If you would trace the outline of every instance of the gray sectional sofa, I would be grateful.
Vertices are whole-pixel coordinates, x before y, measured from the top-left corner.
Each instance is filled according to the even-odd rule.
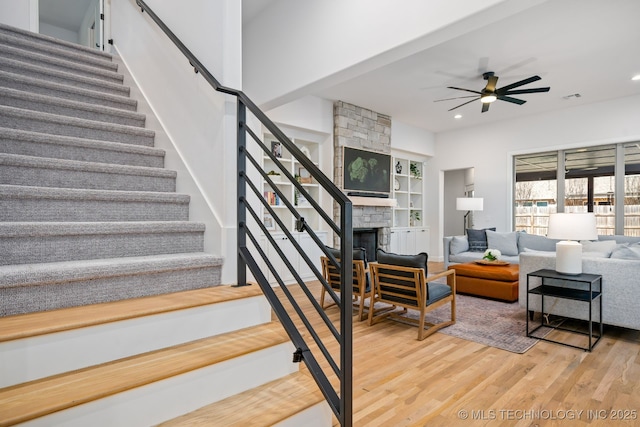
[[[523,232],[498,232],[491,230],[484,230],[486,237],[486,247],[500,250],[502,254],[501,260],[516,264],[519,263],[519,254],[526,250],[534,250],[555,252],[555,245],[558,241],[547,237],[528,234]],[[443,252],[445,270],[450,264],[471,262],[482,259],[484,250],[476,245],[476,251],[473,251],[469,243],[469,236],[465,235],[463,236],[454,236],[444,237],[444,245]]]
[[[583,242],[583,272],[602,275],[603,295],[602,299],[603,319],[604,324],[640,330],[640,309],[637,304],[640,299],[640,237],[618,236],[599,236],[599,241]],[[487,231],[487,243],[489,248],[503,250],[497,247],[502,242],[495,237],[508,240],[507,254],[500,259],[513,263],[519,263],[519,305],[526,308],[527,294],[527,273],[542,269],[555,269],[555,240],[520,232],[508,233],[503,233],[499,236]],[[464,236],[444,237],[444,250],[445,266],[455,263],[470,262],[482,258],[483,252],[472,252],[465,248]],[[576,301],[545,297],[545,313],[586,320],[588,319],[588,304]],[[540,297],[533,294],[530,298],[530,309],[540,312]],[[593,319],[598,320],[597,311],[594,307]],[[517,253],[513,247],[514,236],[516,241]],[[532,287],[540,283],[532,283]]]

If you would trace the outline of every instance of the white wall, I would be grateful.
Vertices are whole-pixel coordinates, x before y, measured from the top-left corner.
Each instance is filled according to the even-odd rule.
[[[393,0],[304,0],[277,0],[244,28],[243,52],[245,90],[258,104],[270,109],[311,93],[311,89],[337,83],[439,43],[446,39],[463,34],[476,28],[535,5],[545,0],[515,0],[405,0],[400,3]]]
[[[475,197],[484,197],[484,211],[475,213],[475,227],[480,228],[495,226],[498,231],[512,231],[512,156],[517,154],[630,141],[640,140],[640,96],[632,96],[614,100],[561,110],[508,122],[436,134],[436,156],[430,160],[427,172],[428,197],[439,202],[428,205],[427,217],[431,231],[431,249],[434,258],[442,256],[444,171],[475,167]]]
[[[100,18],[100,9],[98,0],[93,0],[89,6],[88,6],[83,19],[78,29],[78,43],[92,48],[96,48],[95,44],[91,45],[89,37],[89,29],[92,24],[95,23],[95,27],[93,31],[94,39],[94,43],[100,43],[99,34],[100,36],[100,28],[101,23]]]
[[[25,30],[35,32],[39,32],[38,9],[38,0],[0,0],[0,23],[10,25]]]
[[[47,35],[70,42],[75,43],[79,43],[78,33],[59,27],[43,22],[39,22],[39,33],[42,34]]]
[[[178,191],[191,194],[190,214],[192,220],[205,222],[207,229],[205,239],[205,251],[226,257],[222,277],[223,283],[234,283],[236,274],[235,179],[236,151],[235,124],[236,104],[234,98],[214,91],[199,74],[195,74],[186,59],[151,20],[137,8],[133,0],[111,0],[111,31],[115,47],[127,65],[169,137],[168,141],[157,141],[159,146],[167,150],[166,167],[178,171]],[[234,56],[224,51],[241,44],[241,12],[236,0],[192,0],[188,2],[164,2],[160,0],[149,0],[148,4],[179,37],[186,37],[183,41],[217,77],[235,83],[242,80],[239,75],[240,63],[220,65]]]

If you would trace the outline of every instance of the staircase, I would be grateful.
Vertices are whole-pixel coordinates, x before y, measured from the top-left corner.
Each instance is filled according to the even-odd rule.
[[[313,381],[290,361],[294,349],[280,325],[271,319],[271,309],[257,286],[238,288],[220,285],[222,258],[204,252],[204,224],[189,221],[189,195],[176,193],[176,172],[164,169],[164,151],[153,147],[157,130],[145,128],[146,116],[136,112],[139,100],[131,99],[119,61],[111,55],[0,24],[0,426],[25,423],[31,426],[90,426],[193,425],[330,425],[331,413]]]

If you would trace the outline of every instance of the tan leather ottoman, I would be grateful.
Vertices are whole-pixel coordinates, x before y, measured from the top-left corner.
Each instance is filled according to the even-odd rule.
[[[475,263],[452,264],[450,268],[456,270],[456,286],[457,292],[497,299],[513,302],[518,300],[519,267],[516,263],[503,266],[484,265]]]

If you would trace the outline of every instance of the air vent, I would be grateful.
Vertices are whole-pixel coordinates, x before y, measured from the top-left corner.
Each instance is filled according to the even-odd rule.
[[[577,93],[569,95],[563,97],[563,99],[568,100],[572,98],[580,98],[581,96],[581,94]]]

